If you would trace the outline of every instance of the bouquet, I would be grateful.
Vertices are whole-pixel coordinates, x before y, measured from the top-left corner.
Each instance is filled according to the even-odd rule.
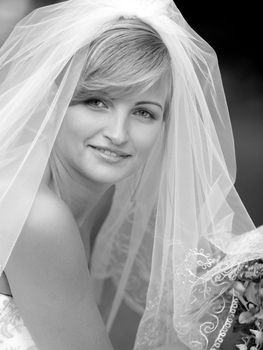
[[[237,334],[242,343],[239,344],[235,344],[236,348],[240,350],[256,350],[263,349],[263,260],[260,259],[247,262],[239,266],[239,273],[227,293],[238,299],[238,304],[232,326],[232,335]]]

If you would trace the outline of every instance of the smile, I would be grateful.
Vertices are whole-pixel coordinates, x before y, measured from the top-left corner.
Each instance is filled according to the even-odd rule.
[[[117,150],[116,151],[111,149],[93,146],[89,145],[90,149],[91,148],[99,155],[104,159],[111,162],[118,162],[126,159],[130,157],[131,157],[131,155]]]

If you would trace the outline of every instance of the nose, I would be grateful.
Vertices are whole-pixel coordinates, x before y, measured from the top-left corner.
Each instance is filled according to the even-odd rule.
[[[128,119],[126,115],[126,112],[122,110],[115,110],[109,118],[108,122],[105,128],[104,129],[104,137],[109,140],[112,144],[119,145],[125,144],[127,142],[128,138]]]

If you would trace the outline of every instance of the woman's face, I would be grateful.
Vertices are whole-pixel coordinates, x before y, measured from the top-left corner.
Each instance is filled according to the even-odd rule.
[[[141,167],[145,163],[162,128],[163,122],[163,115],[168,92],[168,84],[162,79],[145,92],[120,99],[106,96],[101,93],[91,93],[85,101],[69,107],[66,114],[56,141],[55,151],[69,170],[75,172],[90,181],[98,183],[111,184],[115,183],[130,175]]]

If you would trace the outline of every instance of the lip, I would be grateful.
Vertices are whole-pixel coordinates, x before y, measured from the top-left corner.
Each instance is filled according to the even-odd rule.
[[[105,147],[100,146],[88,145],[96,155],[100,156],[103,160],[105,160],[110,163],[117,163],[122,162],[130,158],[132,155],[113,148]]]
[[[116,154],[117,156],[122,157],[130,157],[131,155],[131,154],[121,151],[115,148],[111,148],[103,146],[88,145],[92,148],[97,150],[102,149]]]

